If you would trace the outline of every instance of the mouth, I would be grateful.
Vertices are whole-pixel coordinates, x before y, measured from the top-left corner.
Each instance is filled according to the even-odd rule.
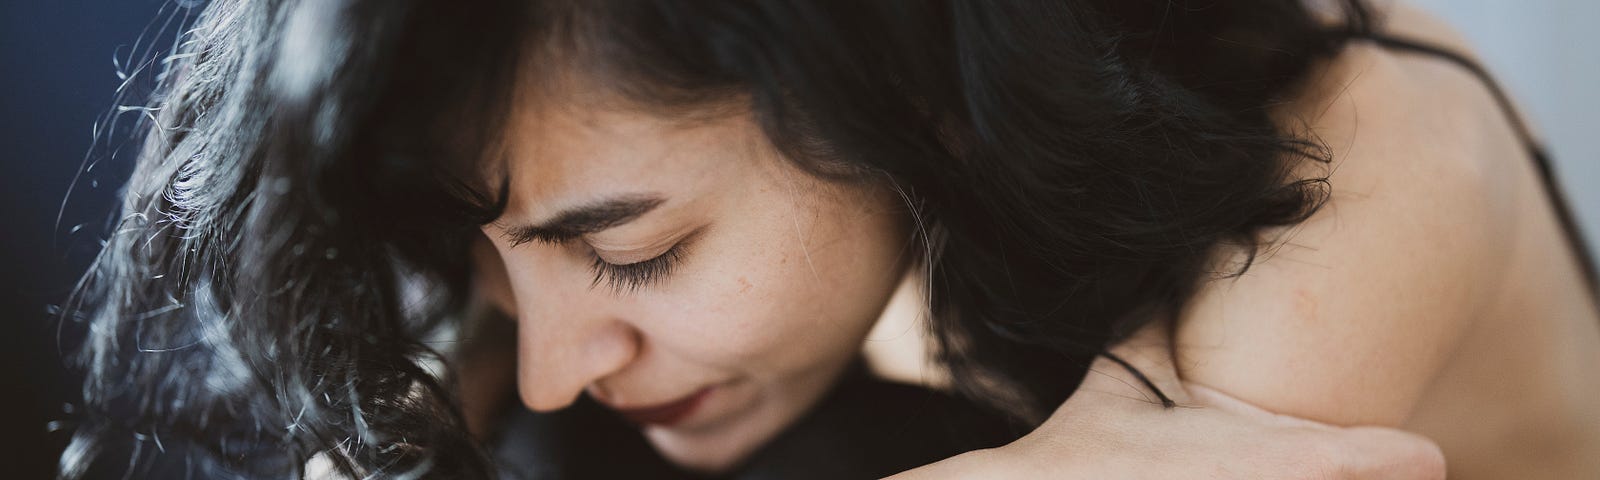
[[[703,402],[713,391],[713,387],[705,387],[695,392],[675,400],[664,403],[634,408],[621,408],[613,407],[619,414],[631,422],[642,425],[670,426],[682,421],[694,413]]]

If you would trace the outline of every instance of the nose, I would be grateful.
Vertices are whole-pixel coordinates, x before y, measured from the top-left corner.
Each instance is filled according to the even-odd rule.
[[[643,336],[618,313],[617,299],[605,294],[605,290],[589,288],[591,278],[573,272],[587,273],[587,262],[576,263],[564,257],[558,249],[531,248],[511,254],[491,240],[492,233],[474,244],[475,284],[497,306],[515,314],[517,321],[517,382],[519,395],[526,406],[535,411],[552,411],[570,405],[587,386],[628,367],[641,352]]]
[[[588,385],[624,368],[632,361],[638,351],[639,337],[637,331],[622,322],[600,318],[552,317],[531,314],[519,315],[518,342],[518,390],[523,403],[531,410],[545,412],[561,409],[573,403]]]
[[[573,403],[587,386],[627,367],[640,351],[641,337],[638,331],[615,312],[615,300],[599,289],[589,289],[586,282],[578,282],[530,273],[519,275],[515,266],[508,265],[516,300],[518,325],[517,360],[518,391],[522,401],[531,410],[543,412],[561,409]]]

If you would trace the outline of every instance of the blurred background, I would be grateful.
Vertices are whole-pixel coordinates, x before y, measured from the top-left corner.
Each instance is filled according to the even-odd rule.
[[[1600,34],[1593,26],[1600,18],[1600,2],[1589,0],[1407,0],[1443,18],[1468,38],[1501,84],[1506,87],[1547,143],[1575,214],[1593,246],[1600,238],[1600,142],[1595,142],[1600,127],[1600,63]]]
[[[203,0],[0,0],[0,139],[0,289],[0,375],[10,394],[0,396],[2,478],[48,478],[67,435],[47,431],[48,421],[71,421],[66,405],[76,395],[77,383],[63,368],[56,341],[59,329],[52,313],[97,250],[108,217],[114,210],[115,190],[127,173],[133,152],[117,149],[130,139],[126,131],[103,128],[102,118],[113,113],[122,79],[118,74],[142,67],[129,59],[149,58],[146,48],[169,48],[183,20]],[[1600,130],[1600,35],[1591,26],[1600,21],[1600,2],[1589,0],[1411,0],[1453,24],[1466,35],[1547,140],[1571,202],[1589,238],[1600,238],[1600,143],[1592,140]],[[121,89],[135,98],[147,91],[149,85],[135,82]]]
[[[96,155],[102,161],[71,190],[72,202],[63,206],[74,179],[85,166],[100,118],[110,113],[122,80],[116,72],[134,69],[125,61],[153,42],[170,47],[173,33],[135,43],[159,16],[163,20],[182,8],[169,0],[0,0],[0,99],[0,224],[0,322],[0,384],[7,393],[0,396],[0,447],[0,478],[51,479],[56,459],[67,440],[66,432],[47,433],[47,422],[71,419],[62,406],[76,396],[78,381],[67,374],[57,348],[57,323],[52,313],[99,248],[106,219],[114,210],[117,177],[126,177],[133,152],[120,152],[113,158],[103,158],[117,146],[106,141],[127,141],[127,132],[100,132]]]

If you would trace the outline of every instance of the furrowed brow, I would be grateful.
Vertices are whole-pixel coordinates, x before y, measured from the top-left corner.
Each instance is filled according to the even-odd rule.
[[[625,224],[638,218],[659,206],[665,199],[652,195],[632,195],[608,199],[568,209],[557,214],[549,221],[532,225],[515,225],[504,228],[504,235],[513,247],[528,242],[558,243]]]

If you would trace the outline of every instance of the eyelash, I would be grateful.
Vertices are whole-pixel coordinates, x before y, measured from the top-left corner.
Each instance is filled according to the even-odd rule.
[[[682,257],[681,243],[670,248],[662,254],[650,259],[629,264],[615,264],[607,262],[591,251],[591,268],[595,276],[591,283],[590,289],[605,281],[613,291],[629,293],[661,281],[673,271]]]

